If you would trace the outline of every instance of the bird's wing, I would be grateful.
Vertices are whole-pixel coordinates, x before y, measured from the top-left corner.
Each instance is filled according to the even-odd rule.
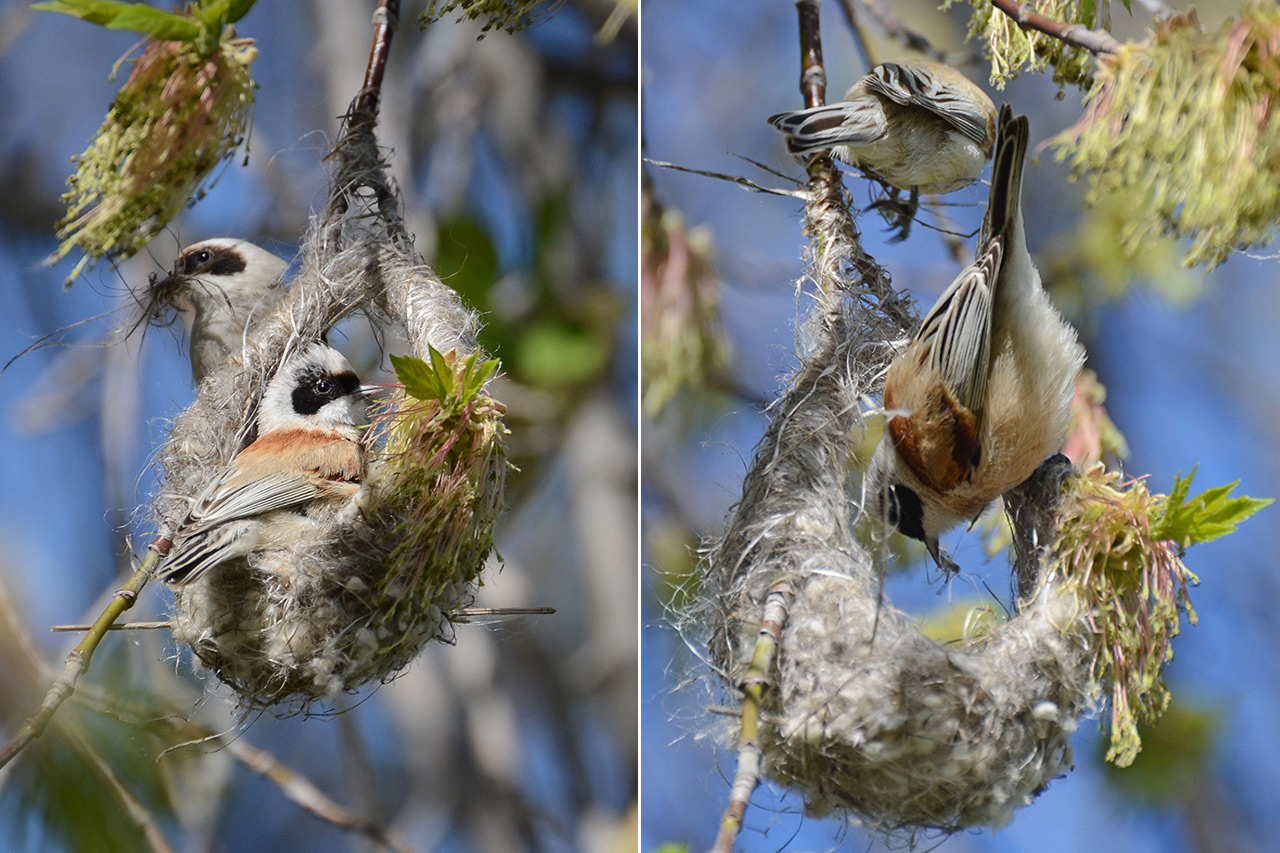
[[[185,538],[197,535],[221,524],[303,504],[317,497],[323,489],[322,481],[311,473],[276,473],[269,476],[237,484],[233,478],[226,478],[215,483],[192,509],[179,535]]]
[[[768,117],[767,122],[788,136],[786,143],[789,154],[805,154],[842,145],[858,146],[870,144],[882,138],[888,130],[883,108],[872,99],[839,102],[803,110],[781,112]]]
[[[965,90],[956,86],[948,86],[944,80],[940,80],[929,66],[892,62],[885,62],[872,69],[860,82],[869,90],[900,105],[914,105],[930,111],[954,126],[957,130],[982,147],[988,146],[991,120],[978,100],[966,96]]]
[[[170,554],[158,568],[157,578],[175,586],[189,583],[213,566],[246,552],[246,545],[238,541],[248,533],[248,528],[235,522],[260,516],[265,513],[308,503],[322,491],[323,485],[314,475],[278,473],[236,485],[233,469],[209,488],[189,513],[187,520],[174,539]]]
[[[233,557],[243,555],[246,549],[238,541],[249,531],[242,526],[234,527],[225,525],[220,529],[176,540],[169,555],[160,565],[156,573],[157,579],[172,585],[184,585],[194,580],[209,569]]]
[[[928,350],[927,365],[937,371],[958,402],[980,419],[984,409],[990,357],[993,285],[998,274],[1003,254],[1003,241],[991,240],[984,253],[960,274],[940,297],[924,320],[915,338]]]

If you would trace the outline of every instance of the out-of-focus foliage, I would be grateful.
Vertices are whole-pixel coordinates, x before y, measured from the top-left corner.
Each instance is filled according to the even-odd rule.
[[[990,81],[999,89],[1023,72],[1039,72],[1052,67],[1054,80],[1061,86],[1068,84],[1085,87],[1091,84],[1094,68],[1093,55],[1085,49],[1070,46],[1061,40],[1033,30],[1025,30],[988,0],[969,0],[973,10],[969,25],[969,37],[981,42],[991,63]],[[1108,0],[1049,0],[1034,4],[1037,12],[1064,23],[1078,23],[1090,28],[1107,28],[1110,23],[1110,8]],[[944,0],[942,8],[947,9],[961,0]]]
[[[710,234],[705,228],[689,227],[679,212],[662,208],[646,190],[641,217],[641,352],[642,408],[646,416],[657,417],[681,388],[701,388],[710,376],[726,369],[730,358],[729,345],[721,327],[719,304],[719,279],[715,270]]]
[[[1181,561],[1185,547],[1233,533],[1237,526],[1273,500],[1228,496],[1236,482],[1189,498],[1194,471],[1185,479],[1178,477],[1169,496],[1151,494],[1141,479],[1121,486],[1119,474],[1097,465],[1069,480],[1054,551],[1063,566],[1069,567],[1068,584],[1080,598],[1096,635],[1092,679],[1100,685],[1110,685],[1110,744],[1105,758],[1123,767],[1131,764],[1141,748],[1138,723],[1155,723],[1167,709],[1171,696],[1163,680],[1163,666],[1172,659],[1172,638],[1178,634],[1182,611],[1193,625],[1197,621],[1187,588],[1200,582]]]
[[[76,159],[77,173],[68,179],[67,212],[59,224],[60,246],[48,262],[56,262],[78,247],[85,255],[66,280],[68,285],[90,265],[104,258],[114,263],[134,255],[171,222],[203,188],[215,167],[229,158],[248,133],[254,100],[251,67],[258,54],[251,39],[238,39],[229,25],[251,9],[252,0],[209,0],[189,6],[186,13],[167,13],[149,6],[96,0],[52,0],[35,8],[70,14],[113,29],[131,29],[151,35],[89,148]]]
[[[1150,806],[1177,805],[1203,793],[1205,769],[1211,762],[1220,728],[1220,713],[1214,709],[1197,707],[1181,701],[1171,706],[1157,725],[1138,725],[1143,750],[1129,767],[1120,768],[1111,763],[1106,765],[1108,782],[1132,801]]]
[[[533,277],[521,303],[509,300],[502,282],[498,279],[496,255],[489,233],[475,220],[464,215],[441,224],[435,268],[440,276],[486,316],[479,340],[487,350],[502,352],[504,369],[518,380],[543,389],[569,389],[601,378],[607,369],[621,307],[614,293],[600,281],[566,281],[558,275],[556,251],[558,234],[574,226],[564,197],[547,198],[534,222],[538,231],[533,262]]]
[[[195,0],[182,12],[168,12],[142,2],[130,3],[119,0],[48,0],[31,5],[33,9],[68,14],[110,29],[123,29],[138,32],[157,40],[175,40],[196,42],[201,57],[206,57],[214,51],[223,28],[239,20],[253,7],[255,0]]]
[[[1202,272],[1183,268],[1180,263],[1182,249],[1173,237],[1151,234],[1138,244],[1127,247],[1115,237],[1130,224],[1135,212],[1131,197],[1113,194],[1098,198],[1096,204],[1083,212],[1073,235],[1054,242],[1041,250],[1039,266],[1046,281],[1052,282],[1055,302],[1075,315],[1084,315],[1087,305],[1096,304],[1099,297],[1119,301],[1135,286],[1151,289],[1172,304],[1187,304],[1203,292],[1206,282]]]
[[[1107,456],[1119,460],[1128,459],[1129,451],[1125,437],[1111,418],[1104,405],[1107,397],[1107,390],[1093,370],[1085,368],[1076,378],[1072,408],[1072,419],[1062,451],[1078,468],[1087,468]]]
[[[530,26],[562,4],[565,0],[432,0],[420,17],[420,26],[425,27],[453,13],[458,12],[457,21],[469,20],[481,23],[481,37],[496,28],[508,33],[513,33]]]
[[[1273,105],[1280,92],[1280,7],[1268,2],[1251,2],[1214,32],[1203,31],[1193,13],[1158,21],[1154,35],[1145,42],[1126,44],[1116,55],[1102,58],[1081,122],[1055,139],[1059,158],[1069,160],[1076,175],[1088,174],[1090,203],[1111,196],[1130,213],[1118,233],[1119,243],[1130,253],[1160,234],[1170,233],[1192,241],[1183,261],[1188,265],[1217,266],[1233,252],[1268,245],[1280,220],[1280,112]]]

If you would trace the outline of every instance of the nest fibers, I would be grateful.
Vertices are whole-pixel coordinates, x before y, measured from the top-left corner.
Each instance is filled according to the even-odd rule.
[[[372,442],[360,513],[338,520],[286,553],[251,554],[248,560],[226,563],[175,592],[173,636],[189,645],[200,662],[237,691],[244,708],[261,708],[291,701],[299,710],[366,683],[389,678],[410,661],[429,639],[451,640],[450,612],[471,602],[492,542],[492,527],[499,508],[506,462],[502,450],[501,406],[480,391],[458,406],[396,398],[374,422],[383,439]],[[401,330],[415,355],[429,361],[431,350],[454,354],[447,362],[459,375],[474,367],[476,316],[414,256],[368,122],[361,129],[353,119],[343,143],[336,185],[348,196],[325,220],[314,225],[304,245],[302,268],[285,303],[258,324],[240,352],[202,382],[195,402],[177,417],[159,456],[165,483],[153,507],[163,530],[174,531],[204,488],[252,438],[256,404],[276,367],[355,309],[363,310],[378,327]],[[355,186],[372,190],[357,196]]]
[[[884,368],[884,339],[854,301],[810,324],[811,346],[775,413],[744,484],[743,496],[726,535],[707,555],[703,588],[685,627],[708,634],[713,664],[728,685],[741,686],[760,627],[766,592],[783,580],[794,592],[762,707],[760,737],[766,775],[802,793],[811,814],[844,810],[874,830],[1000,826],[1071,765],[1070,735],[1092,699],[1087,631],[1076,601],[1059,591],[1052,575],[1045,571],[1017,617],[982,636],[949,647],[926,638],[911,619],[881,599],[877,569],[851,532],[846,478],[852,438],[862,432],[858,402]]]

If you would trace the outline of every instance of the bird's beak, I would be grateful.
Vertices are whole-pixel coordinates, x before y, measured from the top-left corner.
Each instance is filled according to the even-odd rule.
[[[949,577],[953,576],[959,572],[959,568],[944,551],[942,551],[936,538],[926,538],[925,542],[926,548],[938,567]]]

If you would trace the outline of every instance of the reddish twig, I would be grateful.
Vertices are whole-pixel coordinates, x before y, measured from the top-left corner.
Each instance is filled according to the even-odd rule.
[[[801,50],[801,68],[800,91],[806,108],[825,105],[826,78],[823,60],[820,27],[820,0],[795,0],[798,14]]]
[[[345,130],[335,150],[342,151],[344,144],[353,133],[366,132],[371,134],[377,122],[381,96],[381,91],[393,35],[399,23],[400,0],[379,0],[373,15],[374,32],[367,64],[360,92],[353,100],[346,116]],[[350,202],[349,195],[356,190],[356,186],[343,186],[340,182],[335,188],[331,201],[328,218],[335,237],[340,229],[337,222],[349,209]]]
[[[381,89],[392,39],[399,22],[400,0],[380,0],[373,16],[375,30],[361,91],[355,105],[356,110],[377,114],[380,101]]]
[[[1043,15],[1014,0],[992,0],[992,5],[1009,17],[1023,29],[1030,29],[1060,40],[1069,45],[1085,49],[1096,55],[1104,54],[1109,55],[1117,53],[1123,44],[1107,31],[1102,29],[1092,30],[1082,24],[1060,22]]]

